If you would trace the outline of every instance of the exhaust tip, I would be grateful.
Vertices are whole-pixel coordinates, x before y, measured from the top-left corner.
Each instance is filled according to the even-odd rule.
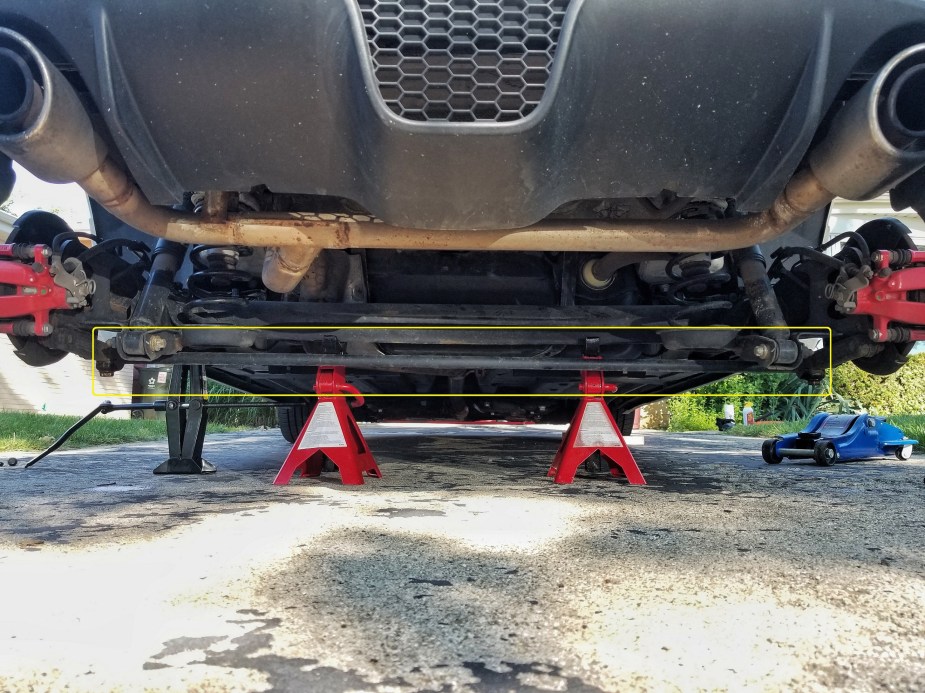
[[[895,55],[853,96],[834,115],[826,133],[809,154],[809,167],[821,186],[835,195],[853,200],[869,200],[893,188],[925,165],[925,42],[906,48]]]
[[[0,131],[4,134],[14,134],[28,129],[41,107],[41,91],[26,60],[14,51],[7,48],[0,48]]]
[[[893,145],[900,149],[907,149],[925,136],[925,64],[918,64],[903,70],[886,86],[884,98],[881,104],[881,120],[885,135]]]
[[[86,109],[74,88],[55,65],[25,37],[0,25],[0,152],[17,162],[37,177],[51,183],[67,183],[83,180],[98,170],[107,157],[106,145],[98,138]]]

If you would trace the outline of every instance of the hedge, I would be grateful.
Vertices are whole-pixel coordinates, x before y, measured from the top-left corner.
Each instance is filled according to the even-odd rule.
[[[910,358],[908,363],[895,374],[884,377],[876,376],[866,373],[850,363],[837,367],[833,375],[833,390],[848,398],[855,400],[871,412],[883,415],[906,414],[920,414],[925,412],[925,354],[919,354]]]
[[[669,430],[707,430],[715,427],[715,418],[722,415],[723,404],[729,402],[735,405],[738,421],[745,401],[751,401],[758,417],[770,419],[798,420],[806,417],[814,407],[823,404],[823,398],[787,397],[786,394],[827,391],[827,386],[812,390],[804,383],[791,375],[765,374],[739,374],[693,391],[697,393],[717,396],[690,398],[672,398],[669,404]],[[846,400],[873,413],[885,415],[921,414],[925,411],[925,354],[919,354],[910,358],[908,363],[897,373],[886,377],[875,376],[862,371],[850,363],[839,366],[833,371],[833,390],[842,402]],[[768,393],[781,392],[779,397],[727,397],[735,393]]]

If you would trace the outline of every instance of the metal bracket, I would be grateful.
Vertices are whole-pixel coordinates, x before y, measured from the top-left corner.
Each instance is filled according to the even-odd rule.
[[[60,255],[53,255],[50,270],[54,278],[54,283],[67,291],[67,300],[71,307],[76,308],[85,307],[88,303],[87,298],[96,291],[96,282],[88,278],[81,262],[76,258],[70,258],[63,260]]]
[[[856,307],[856,295],[859,290],[868,286],[873,275],[873,270],[866,266],[853,275],[848,272],[847,268],[843,266],[839,271],[839,275],[833,283],[826,286],[824,294],[826,298],[834,301],[837,310],[844,313],[852,313]]]
[[[759,364],[762,368],[789,370],[803,358],[803,347],[799,342],[789,339],[777,339],[757,334],[752,334],[741,338],[739,342],[740,357],[744,360]]]

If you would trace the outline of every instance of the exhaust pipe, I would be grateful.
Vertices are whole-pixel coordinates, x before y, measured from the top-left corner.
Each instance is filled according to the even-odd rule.
[[[366,219],[324,220],[301,214],[232,214],[219,220],[153,206],[120,166],[113,162],[69,83],[30,41],[8,29],[0,30],[0,94],[0,150],[41,178],[53,182],[76,182],[96,201],[127,224],[157,237],[184,243],[228,244],[272,248],[263,273],[278,290],[296,286],[298,273],[308,268],[320,249],[485,250],[611,252],[707,252],[745,248],[777,238],[797,226],[839,195],[863,199],[878,194],[925,165],[925,108],[916,96],[925,82],[925,43],[899,53],[838,115],[827,136],[809,156],[809,165],[798,171],[767,211],[723,220],[621,221],[617,222],[545,221],[522,229],[459,231],[401,228]]]

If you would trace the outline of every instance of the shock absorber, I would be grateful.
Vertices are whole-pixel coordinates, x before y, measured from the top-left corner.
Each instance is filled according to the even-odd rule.
[[[186,253],[186,245],[162,239],[157,242],[152,253],[151,265],[146,282],[132,310],[129,326],[148,327],[159,327],[170,323],[167,307],[170,303],[170,295],[174,288],[175,276],[182,263]],[[119,343],[124,354],[132,356],[153,356],[160,352],[169,351],[163,337],[144,330],[123,330],[119,336]]]

